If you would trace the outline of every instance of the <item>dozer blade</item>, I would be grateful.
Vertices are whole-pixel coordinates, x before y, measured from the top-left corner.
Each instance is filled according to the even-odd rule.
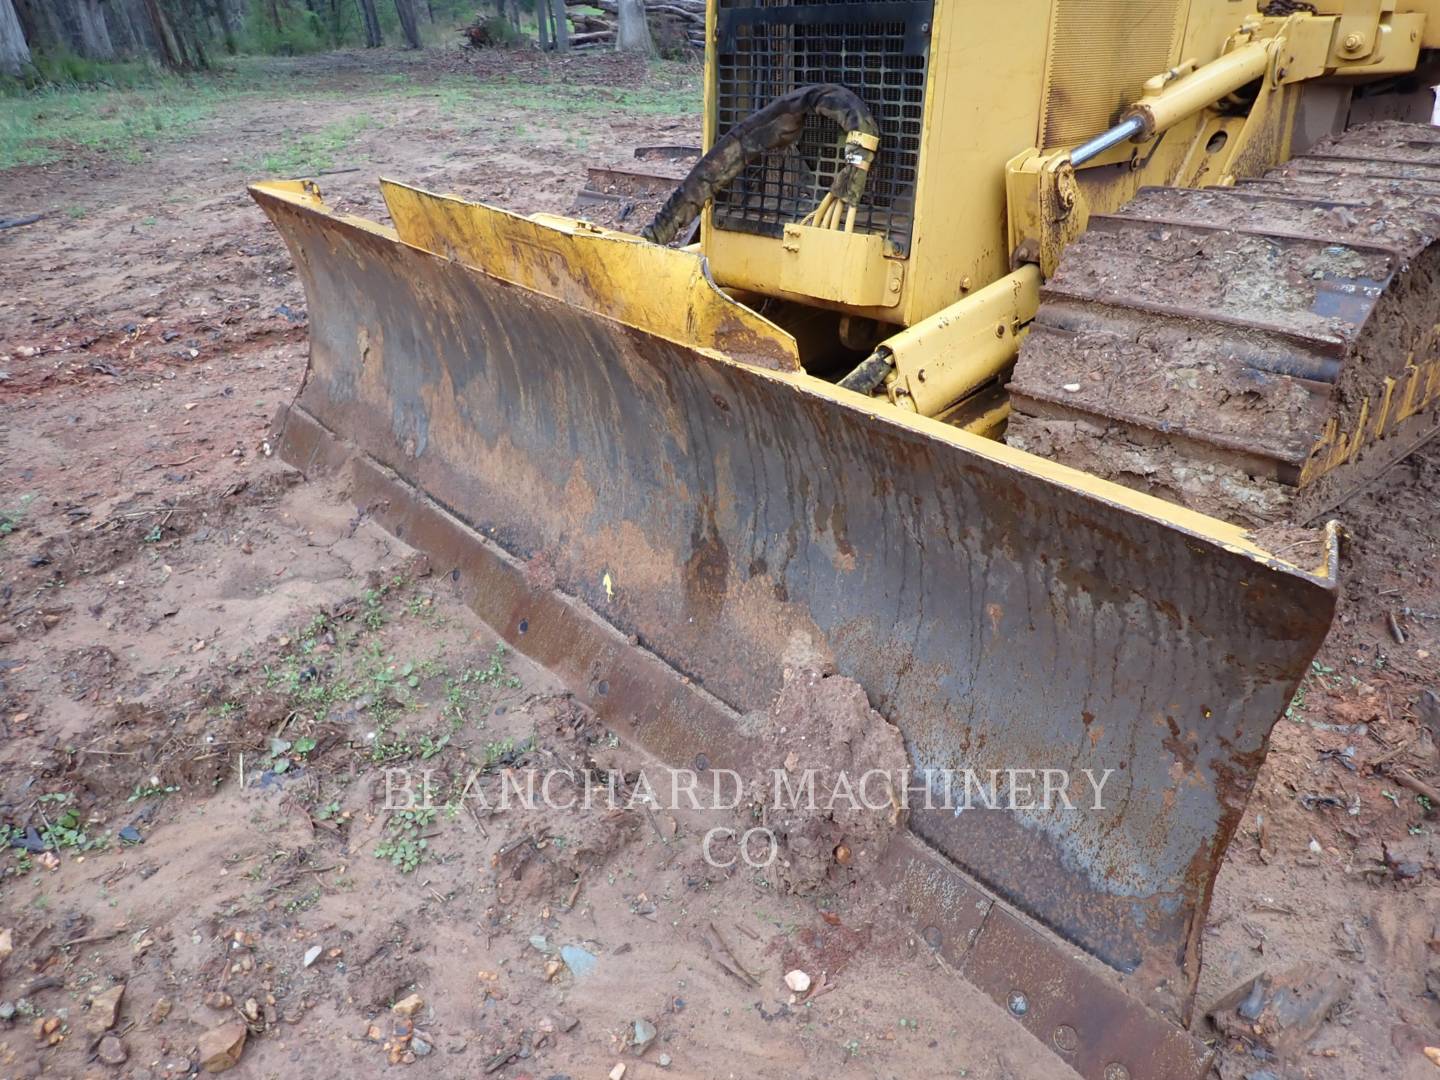
[[[884,408],[799,372],[788,336],[713,288],[700,256],[386,184],[394,230],[329,211],[311,184],[269,183],[251,189],[286,239],[308,294],[312,356],[301,394],[283,418],[282,455],[305,470],[347,464],[357,500],[466,588],[468,600],[515,646],[557,672],[604,720],[674,765],[743,768],[748,752],[736,715],[768,706],[781,686],[781,655],[799,637],[823,650],[903,732],[918,778],[909,800],[915,833],[888,860],[890,886],[936,947],[1085,1077],[1195,1077],[1205,1051],[1175,1023],[1189,1016],[1210,889],[1276,723],[1330,624],[1335,550],[1314,574],[1267,556],[1239,529],[912,414]],[[917,790],[938,777],[1012,769],[1066,770],[1076,809],[988,809]],[[1097,807],[1081,771],[1108,778]]]

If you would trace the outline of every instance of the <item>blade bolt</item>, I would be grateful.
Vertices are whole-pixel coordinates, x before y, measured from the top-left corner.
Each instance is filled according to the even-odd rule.
[[[1068,1025],[1060,1025],[1055,1030],[1052,1037],[1057,1049],[1065,1053],[1072,1053],[1078,1048],[1078,1035],[1075,1029]]]
[[[1131,1074],[1127,1067],[1120,1063],[1116,1062],[1112,1062],[1106,1066],[1103,1076],[1104,1080],[1130,1080]]]
[[[1014,990],[1009,994],[1008,1003],[1008,1007],[1010,1012],[1017,1017],[1022,1017],[1028,1013],[1029,1007],[1028,999],[1024,993],[1018,990]]]

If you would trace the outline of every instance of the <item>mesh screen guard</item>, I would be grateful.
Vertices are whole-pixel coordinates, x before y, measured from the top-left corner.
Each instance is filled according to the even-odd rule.
[[[873,111],[881,127],[881,143],[856,220],[856,230],[885,235],[898,253],[909,254],[923,119],[926,76],[933,0],[871,0],[859,4],[776,0],[719,0],[717,19],[717,137],[778,96],[809,83],[838,83],[857,93]],[[799,141],[785,150],[766,154],[749,165],[714,201],[713,221],[717,228],[776,236],[815,207],[828,189],[841,162],[843,134],[833,121],[810,115]]]

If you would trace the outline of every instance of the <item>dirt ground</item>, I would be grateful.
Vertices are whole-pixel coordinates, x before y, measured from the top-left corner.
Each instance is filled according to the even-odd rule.
[[[801,899],[782,895],[761,875],[716,870],[701,857],[704,816],[609,813],[385,813],[385,765],[431,768],[453,804],[457,779],[477,769],[492,796],[511,765],[638,770],[646,759],[599,727],[542,672],[511,653],[457,599],[451,583],[323,484],[304,484],[268,453],[271,419],[304,373],[305,301],[282,244],[242,189],[260,153],[364,115],[321,184],[339,208],[379,218],[378,174],[527,211],[567,211],[589,165],[626,168],[636,145],[698,142],[698,115],[618,108],[539,125],[521,102],[466,116],[453,80],[525,79],[645,89],[646,73],[608,57],[552,62],[359,53],[271,62],[274,90],[235,95],[187,138],[151,144],[133,163],[77,149],[58,163],[0,172],[0,217],[84,205],[0,236],[0,821],[11,849],[0,853],[0,955],[0,1076],[181,1076],[246,1032],[237,1076],[364,1076],[405,1067],[442,1076],[601,1077],[624,1061],[628,1076],[946,1076],[1053,1079],[1064,1072],[1041,1046],[1005,1035],[1006,1019],[862,888]],[[1339,999],[1286,1062],[1262,1061],[1230,1023],[1219,1069],[1222,1078],[1436,1076],[1421,1050],[1440,1043],[1440,871],[1429,786],[1437,785],[1440,694],[1440,446],[1432,446],[1343,509],[1350,532],[1343,613],[1274,744],[1219,882],[1206,937],[1201,1008],[1258,974],[1314,964]],[[796,967],[824,977],[824,992],[795,1003],[781,976]],[[415,993],[422,1001],[407,1019],[391,1009]]]

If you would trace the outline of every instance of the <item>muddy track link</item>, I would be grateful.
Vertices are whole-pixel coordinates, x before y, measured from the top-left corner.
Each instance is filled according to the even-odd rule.
[[[1239,524],[1254,526],[1312,521],[1436,433],[1440,399],[1440,128],[1392,122],[1356,127],[1259,178],[1221,189],[1145,188],[1116,215],[1095,215],[1042,292],[1042,305],[1023,346],[1009,387],[1013,404],[1008,443]]]

